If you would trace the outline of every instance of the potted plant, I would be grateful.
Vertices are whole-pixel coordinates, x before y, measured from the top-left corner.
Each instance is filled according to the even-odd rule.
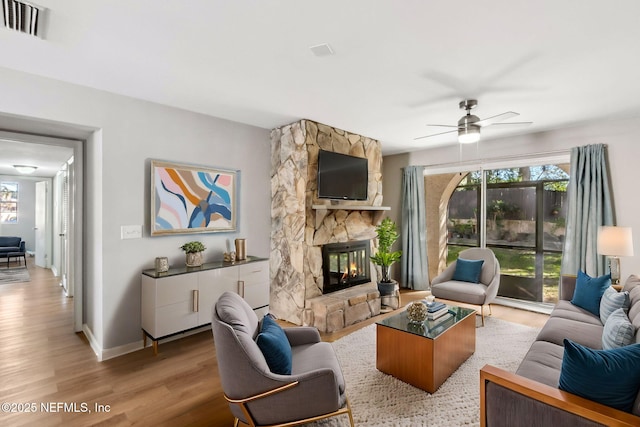
[[[389,270],[392,264],[400,259],[402,251],[391,251],[391,247],[399,237],[395,222],[389,218],[385,218],[376,228],[378,243],[378,251],[370,258],[373,263],[380,266],[381,274],[381,278],[378,283],[378,288],[381,295],[391,295],[393,292],[397,283],[396,281],[389,278]]]
[[[186,263],[187,267],[194,267],[201,266],[203,262],[203,258],[202,253],[206,248],[202,242],[196,241],[192,241],[182,245],[180,248],[185,252],[186,256]]]

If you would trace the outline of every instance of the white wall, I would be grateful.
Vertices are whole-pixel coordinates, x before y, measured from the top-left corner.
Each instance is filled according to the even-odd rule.
[[[267,257],[269,253],[270,219],[270,131],[190,112],[0,68],[0,114],[17,116],[21,122],[26,118],[56,121],[75,128],[90,130],[85,149],[85,252],[84,321],[98,344],[104,350],[130,346],[141,342],[140,315],[140,274],[143,269],[152,268],[156,256],[168,256],[172,265],[184,264],[184,256],[178,246],[197,237],[207,245],[206,260],[221,258],[228,238],[247,237],[248,254]],[[149,159],[160,159],[240,170],[239,229],[236,233],[149,237]],[[120,240],[120,226],[144,224],[143,239]]]
[[[640,157],[640,145],[637,140],[640,133],[640,117],[615,120],[603,121],[556,130],[513,137],[489,140],[483,138],[477,151],[475,145],[463,146],[464,150],[460,159],[457,144],[409,153],[408,157],[391,156],[384,158],[383,167],[385,205],[393,200],[392,193],[401,190],[397,188],[392,188],[386,184],[393,179],[392,175],[401,174],[401,167],[408,165],[435,165],[482,159],[496,159],[511,156],[519,156],[565,150],[578,146],[601,143],[607,144],[616,221],[617,225],[633,227],[635,256],[621,259],[622,278],[626,278],[630,274],[640,274],[640,199],[638,195],[637,164]],[[400,203],[392,204],[392,212],[400,209]]]

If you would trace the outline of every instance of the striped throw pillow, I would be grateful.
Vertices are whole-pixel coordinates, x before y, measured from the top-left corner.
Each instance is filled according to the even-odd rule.
[[[619,308],[610,314],[604,326],[602,337],[602,346],[604,350],[608,350],[627,346],[633,342],[635,334],[635,328],[628,318],[623,309]]]
[[[608,287],[605,291],[600,302],[600,318],[603,325],[606,323],[607,319],[612,312],[619,308],[623,308],[626,312],[630,305],[629,291],[619,292],[612,287]]]

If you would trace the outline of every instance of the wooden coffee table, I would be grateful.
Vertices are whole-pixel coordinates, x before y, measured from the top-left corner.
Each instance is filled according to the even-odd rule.
[[[403,381],[430,393],[434,393],[446,380],[454,372],[475,352],[476,310],[452,306],[448,306],[449,313],[434,321],[425,321],[420,324],[414,324],[410,322],[405,311],[377,322],[376,368]]]

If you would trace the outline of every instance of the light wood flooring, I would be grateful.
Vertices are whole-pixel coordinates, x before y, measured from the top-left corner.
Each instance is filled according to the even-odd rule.
[[[53,277],[51,271],[33,266],[33,258],[28,258],[28,267],[31,277],[31,282],[0,285],[0,401],[12,404],[8,409],[23,411],[19,413],[0,411],[0,426],[88,426],[92,425],[117,426],[142,425],[147,426],[232,426],[234,421],[223,397],[218,375],[214,347],[210,331],[204,332],[170,342],[160,344],[157,357],[150,348],[99,363],[83,334],[73,332],[72,320],[73,300],[65,297],[57,279]],[[534,326],[541,326],[548,317],[544,315],[498,306],[493,306],[493,317]],[[333,341],[379,319],[375,318],[347,328],[339,333],[323,334],[323,339]],[[403,292],[402,305],[425,296],[419,292]],[[35,404],[36,412],[25,413],[26,404]],[[102,411],[96,411],[96,405],[102,405]],[[48,408],[48,412],[43,410],[42,403]],[[6,266],[0,262],[0,269]]]

